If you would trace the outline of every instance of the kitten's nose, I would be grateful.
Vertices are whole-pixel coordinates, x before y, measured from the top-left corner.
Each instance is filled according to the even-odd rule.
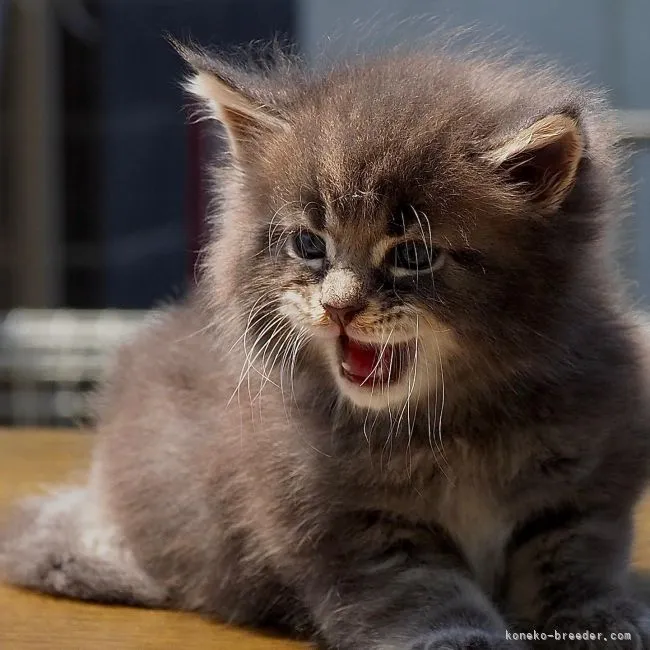
[[[363,306],[358,304],[351,305],[337,306],[326,303],[322,303],[323,307],[333,321],[343,327],[349,324],[355,316],[357,314],[362,311]]]

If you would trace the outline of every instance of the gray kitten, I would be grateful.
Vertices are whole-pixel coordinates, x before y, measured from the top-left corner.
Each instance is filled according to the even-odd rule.
[[[339,650],[494,649],[520,647],[513,631],[554,635],[539,647],[595,648],[607,637],[609,648],[650,648],[650,618],[627,590],[632,511],[648,475],[650,416],[647,357],[641,326],[623,299],[608,244],[624,190],[611,122],[598,96],[544,69],[424,51],[365,58],[316,74],[278,53],[273,64],[241,65],[178,46],[193,70],[188,86],[228,134],[229,155],[214,177],[220,193],[198,289],[184,303],[162,311],[140,337],[122,350],[99,405],[98,440],[87,484],[28,500],[5,527],[1,566],[7,581],[55,594],[92,600],[184,609],[238,623],[282,627]],[[586,631],[594,637],[574,643],[564,635]],[[610,640],[613,632],[632,640]]]

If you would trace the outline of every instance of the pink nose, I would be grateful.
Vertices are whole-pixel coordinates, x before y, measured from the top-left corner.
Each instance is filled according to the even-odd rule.
[[[349,324],[358,313],[364,308],[359,305],[350,305],[341,307],[337,307],[323,302],[323,307],[333,321],[343,327]]]

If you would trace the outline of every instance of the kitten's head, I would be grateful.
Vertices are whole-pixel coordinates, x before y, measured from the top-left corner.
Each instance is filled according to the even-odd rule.
[[[611,146],[597,100],[548,74],[486,61],[454,59],[427,53],[388,56],[340,66],[319,75],[308,73],[287,59],[253,70],[235,67],[206,53],[181,50],[195,71],[187,84],[225,128],[231,158],[221,176],[222,207],[217,217],[219,234],[209,253],[208,272],[224,299],[236,304],[257,345],[257,359],[283,364],[301,347],[318,373],[324,363],[342,394],[358,405],[381,408],[435,391],[442,374],[461,362],[480,370],[521,360],[544,341],[557,339],[598,271],[594,266],[607,210],[613,197]]]

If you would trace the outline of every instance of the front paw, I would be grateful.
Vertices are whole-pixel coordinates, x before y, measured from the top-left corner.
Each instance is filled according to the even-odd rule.
[[[408,650],[521,650],[527,646],[516,641],[509,640],[505,632],[501,635],[480,630],[455,629],[440,631],[426,637],[415,644]]]
[[[619,600],[596,601],[571,610],[562,610],[551,617],[543,629],[551,643],[550,647],[563,648],[570,647],[574,650],[587,650],[606,647],[612,650],[650,650],[650,613],[641,605],[631,601]],[[548,641],[538,647],[549,648]]]

